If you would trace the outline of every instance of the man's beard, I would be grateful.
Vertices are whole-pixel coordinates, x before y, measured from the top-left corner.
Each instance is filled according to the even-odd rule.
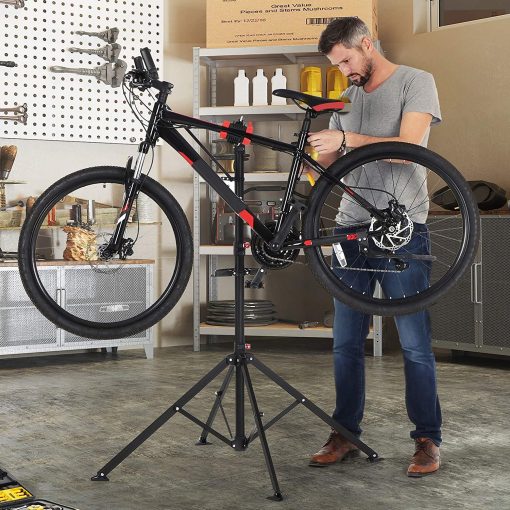
[[[354,80],[350,76],[351,81],[355,86],[360,87],[364,86],[368,82],[371,77],[373,73],[373,65],[372,61],[367,59],[364,64],[363,69],[361,73],[353,73],[358,75],[360,77]]]

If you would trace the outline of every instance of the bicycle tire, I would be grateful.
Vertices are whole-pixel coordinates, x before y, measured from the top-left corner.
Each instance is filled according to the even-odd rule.
[[[425,188],[429,187],[432,179],[445,185],[457,201],[458,209],[453,215],[440,211],[430,199],[433,190],[426,191],[429,205],[427,222],[434,260],[429,262],[433,279],[428,287],[414,294],[396,298],[379,297],[352,289],[352,278],[342,281],[347,272],[332,268],[331,256],[323,246],[309,246],[304,249],[308,264],[315,277],[326,290],[336,298],[347,305],[366,313],[385,316],[414,313],[432,305],[455,284],[474,259],[479,239],[479,218],[478,209],[469,186],[455,167],[445,159],[432,151],[420,146],[399,142],[381,142],[352,150],[329,167],[326,176],[322,176],[312,190],[303,227],[305,239],[321,238],[321,232],[326,230],[325,210],[343,199],[343,194],[339,199],[337,182],[355,176],[361,182],[369,167],[375,173],[377,167],[382,182],[381,166],[385,169],[402,166],[401,176],[406,170],[426,168]],[[369,188],[358,185],[359,190],[366,192],[364,198],[371,202]],[[444,268],[440,265],[439,255],[444,256],[448,263]],[[374,270],[371,274],[376,279],[385,275]],[[371,193],[380,192],[381,188],[373,188]],[[399,187],[396,177],[392,183]],[[373,202],[380,201],[380,197],[374,197]],[[338,216],[333,220],[338,222]]]
[[[41,249],[56,254],[56,247],[41,248],[41,240],[63,236],[60,226],[50,228],[46,223],[47,215],[67,197],[98,190],[105,193],[111,189],[116,192],[125,190],[126,168],[103,166],[80,170],[62,178],[44,192],[36,201],[22,228],[18,245],[20,276],[28,296],[43,315],[59,327],[81,337],[99,339],[125,338],[148,329],[166,316],[179,300],[185,289],[191,273],[193,247],[190,227],[184,212],[173,196],[160,184],[151,178],[143,175],[141,193],[151,200],[150,205],[154,208],[159,220],[150,223],[150,227],[156,232],[146,236],[142,233],[141,243],[135,242],[133,249],[134,258],[140,250],[147,250],[147,238],[168,235],[175,244],[172,248],[173,271],[169,270],[168,280],[162,284],[158,296],[151,302],[144,298],[145,286],[148,277],[141,273],[139,289],[127,287],[136,285],[135,281],[129,281],[122,273],[130,259],[110,261],[104,265],[90,257],[90,261],[77,268],[77,277],[84,279],[83,286],[92,285],[86,279],[91,271],[98,273],[97,277],[101,282],[95,290],[111,297],[114,285],[126,294],[139,292],[141,301],[146,300],[142,305],[126,305],[121,314],[113,305],[103,304],[102,310],[108,312],[105,319],[90,318],[75,301],[73,309],[66,298],[65,302],[58,300],[50,286],[46,287],[41,271],[45,262],[38,260]],[[139,223],[129,228],[137,229],[137,240],[144,226]],[[115,225],[116,219],[106,219],[107,215],[103,213],[104,222]],[[96,219],[92,231],[98,232],[100,220]],[[165,225],[171,232],[159,232]],[[158,261],[152,260],[153,269]],[[122,197],[116,199],[121,204]],[[102,211],[96,208],[97,213]]]

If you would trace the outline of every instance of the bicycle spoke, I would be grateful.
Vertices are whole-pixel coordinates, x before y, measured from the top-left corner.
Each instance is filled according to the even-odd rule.
[[[186,218],[175,200],[160,184],[146,179],[133,208],[125,207],[125,195],[127,188],[125,168],[99,167],[75,172],[55,184],[34,206],[29,223],[33,233],[21,256],[26,272],[32,271],[34,283],[31,289],[44,313],[62,327],[78,336],[66,335],[66,342],[79,341],[79,337],[108,338],[127,337],[150,327],[165,316],[178,300],[191,270],[191,236]],[[66,266],[65,280],[76,281],[76,293],[55,291],[43,277],[48,266]],[[123,231],[115,238],[119,218],[124,218]],[[48,211],[56,211],[48,223]]]
[[[358,256],[352,252],[354,245],[347,245],[348,240],[341,243],[347,254],[347,265],[340,270],[333,270],[324,262],[327,258],[325,248],[319,245],[307,253],[312,264],[319,268],[318,277],[329,272],[330,276],[321,281],[349,303],[369,313],[374,313],[378,310],[394,311],[401,305],[407,314],[416,311],[419,303],[426,300],[450,286],[456,271],[474,256],[474,236],[469,237],[469,227],[473,225],[473,220],[466,221],[466,215],[473,214],[473,202],[470,196],[465,196],[459,211],[447,215],[431,199],[433,193],[455,198],[458,194],[458,185],[452,188],[449,183],[450,176],[428,151],[418,149],[421,158],[414,158],[415,147],[407,144],[384,143],[352,152],[375,154],[373,159],[366,158],[348,171],[338,166],[346,184],[380,212],[373,217],[353,196],[340,193],[334,185],[322,183],[313,202],[313,217],[329,229],[314,229],[317,237],[331,235],[332,231],[347,235],[352,232],[353,221],[364,220],[356,225],[367,230],[367,239],[356,239]],[[366,284],[373,286],[376,281],[391,295],[378,297],[366,295]],[[397,154],[376,154],[386,147],[397,147]],[[417,288],[409,284],[415,281],[421,282]],[[415,276],[407,278],[408,271],[413,271]],[[470,210],[464,205],[469,202]]]

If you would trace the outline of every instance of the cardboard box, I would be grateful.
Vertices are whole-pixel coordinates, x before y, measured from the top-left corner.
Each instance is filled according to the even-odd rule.
[[[311,0],[303,2],[290,2],[274,0],[207,0],[207,48],[296,45],[317,44],[321,33],[332,19],[340,17],[357,16],[363,20],[371,30],[374,39],[378,38],[377,17],[377,0]]]

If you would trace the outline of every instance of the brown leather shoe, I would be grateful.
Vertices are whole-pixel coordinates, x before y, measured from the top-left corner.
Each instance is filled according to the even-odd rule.
[[[333,430],[330,435],[327,441],[320,450],[311,457],[309,465],[313,467],[323,467],[345,459],[359,455],[359,449],[354,445],[346,440],[337,432]]]
[[[415,441],[416,449],[407,472],[408,477],[420,477],[434,473],[440,468],[440,450],[430,438],[417,438]]]

